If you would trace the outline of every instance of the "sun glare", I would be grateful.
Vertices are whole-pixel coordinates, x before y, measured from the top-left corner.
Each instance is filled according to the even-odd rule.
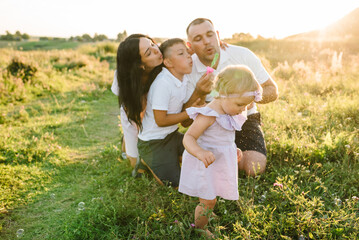
[[[55,9],[53,4],[46,3],[41,0],[28,1],[19,0],[17,1],[0,1],[0,27],[0,34],[4,34],[7,30],[13,33],[16,31],[25,32],[31,35],[44,36],[57,36],[68,37],[87,33],[91,35],[96,33],[105,34],[111,38],[116,37],[118,33],[126,30],[128,34],[137,33],[143,33],[155,37],[186,37],[185,30],[189,22],[198,17],[210,18],[215,24],[220,33],[222,38],[229,38],[236,33],[250,33],[253,37],[257,36],[282,38],[287,36],[310,31],[322,29],[359,7],[358,0],[335,1],[331,0],[306,0],[298,1],[277,0],[273,1],[255,0],[245,2],[236,0],[225,0],[221,2],[214,0],[207,0],[205,4],[200,1],[194,1],[184,0],[174,8],[165,0],[158,0],[153,4],[148,5],[146,1],[142,0],[126,2],[104,0],[99,4],[83,0],[76,1],[64,0]],[[164,5],[164,10],[158,7]]]

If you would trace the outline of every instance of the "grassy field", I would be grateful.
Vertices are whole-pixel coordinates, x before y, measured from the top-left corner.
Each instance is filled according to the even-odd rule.
[[[72,49],[76,49],[82,43],[77,42],[73,42],[62,40],[44,40],[40,41],[22,41],[18,42],[14,41],[0,41],[0,47],[3,48],[12,48],[18,50],[28,51],[37,50],[51,50]]]
[[[121,158],[121,130],[119,126],[117,100],[109,90],[113,76],[115,45],[82,46],[76,50],[26,51],[0,49],[0,239],[200,239],[199,232],[190,225],[194,222],[193,211],[198,199],[182,195],[172,188],[158,186],[152,178],[147,176],[137,179],[132,178],[129,162]],[[359,52],[349,44],[324,46],[261,41],[244,43],[259,56],[279,86],[280,97],[276,102],[260,106],[268,152],[268,165],[265,174],[251,179],[240,172],[239,183],[240,201],[230,201],[219,199],[214,211],[219,217],[210,220],[210,228],[219,239],[357,239],[359,230],[359,95]]]

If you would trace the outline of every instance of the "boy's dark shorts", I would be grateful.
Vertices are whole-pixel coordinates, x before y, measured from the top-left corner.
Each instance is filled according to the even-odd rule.
[[[260,124],[261,126],[261,120],[260,113],[257,113],[249,115],[246,121],[243,125],[241,131],[236,131],[236,135],[235,140],[237,147],[241,149],[243,151],[249,151],[247,150],[255,151],[259,152],[267,156],[266,146],[264,140],[264,136]]]
[[[138,147],[139,155],[144,161],[150,169],[162,182],[166,182],[175,187],[179,185],[180,172],[180,168],[179,157],[183,155],[184,149],[183,143],[182,143],[184,135],[176,130],[176,131],[168,135],[164,139],[144,141],[138,138]],[[145,165],[141,163],[139,168],[146,169],[148,168]]]

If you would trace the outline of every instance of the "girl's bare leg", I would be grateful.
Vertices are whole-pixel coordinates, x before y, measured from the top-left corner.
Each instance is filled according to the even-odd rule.
[[[208,218],[210,215],[210,211],[212,211],[216,203],[216,198],[212,200],[208,200],[199,198],[200,204],[198,204],[195,210],[195,224],[196,228],[203,229],[205,232],[205,236],[209,238],[214,238],[214,236],[208,229],[204,229],[208,223]]]

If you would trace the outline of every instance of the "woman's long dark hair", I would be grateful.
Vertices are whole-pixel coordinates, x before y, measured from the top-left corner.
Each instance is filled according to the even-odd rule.
[[[161,65],[154,68],[151,72],[145,84],[141,81],[144,70],[142,66],[141,58],[139,50],[139,44],[140,38],[147,38],[154,42],[150,37],[140,34],[133,34],[128,37],[119,45],[117,53],[117,78],[119,89],[119,105],[124,107],[126,113],[129,121],[134,122],[142,130],[142,124],[140,114],[144,106],[142,106],[143,101],[152,83],[162,68]]]

